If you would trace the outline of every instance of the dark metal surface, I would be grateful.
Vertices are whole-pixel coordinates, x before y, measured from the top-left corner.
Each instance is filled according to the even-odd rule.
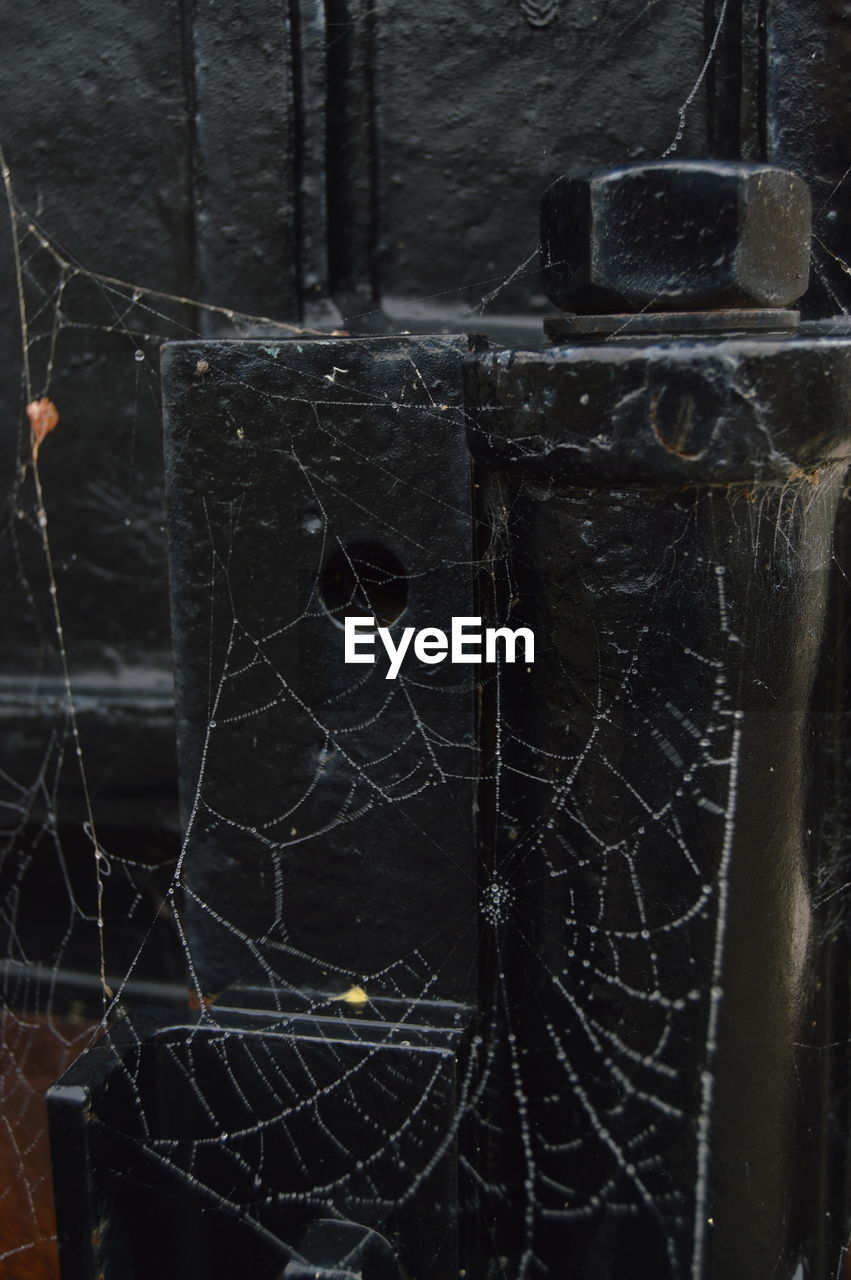
[[[648,8],[623,0],[602,10],[595,2],[547,4],[547,22],[534,21],[534,5],[518,0],[471,6],[452,0],[380,0],[371,11],[377,214],[376,257],[379,296],[388,318],[403,327],[472,328],[481,298],[499,289],[488,313],[540,314],[546,305],[534,256],[539,193],[564,170],[658,156],[671,141],[678,124],[678,109],[698,77],[706,48],[701,7],[678,1]],[[699,94],[686,121],[682,147],[693,155],[705,152],[705,99]]]
[[[824,1255],[835,1270],[845,1241],[846,1204],[836,1213],[835,1185],[816,1204],[809,1194],[811,1152],[822,1120],[804,1086],[818,969],[808,939],[818,845],[808,828],[807,782],[816,764],[809,719],[827,591],[832,529],[851,445],[847,416],[851,347],[841,340],[650,340],[532,352],[489,352],[469,359],[470,447],[479,460],[483,510],[498,502],[509,514],[503,539],[507,562],[496,614],[512,595],[512,625],[527,625],[548,639],[535,666],[505,670],[502,680],[504,786],[516,779],[504,803],[514,822],[497,832],[497,865],[512,867],[518,912],[541,964],[535,972],[509,927],[513,1029],[530,1050],[524,1073],[534,1153],[551,1219],[540,1231],[539,1256],[554,1275],[569,1256],[572,1276],[632,1280],[690,1275],[768,1280]],[[626,1044],[642,1068],[623,1078],[605,1070],[601,1045]],[[579,1186],[593,1210],[559,1225],[560,1188]],[[565,1071],[549,1026],[574,1075],[572,1097],[557,1086]],[[534,775],[556,789],[543,813]],[[673,1068],[670,1087],[659,1091],[658,1064]],[[665,1103],[645,1108],[642,1087]]]
[[[439,1280],[480,1265],[474,1237],[492,1227],[487,1266],[522,1276],[525,1259],[578,1280],[769,1280],[841,1255],[848,1207],[810,1102],[837,1097],[835,1065],[807,1063],[825,1012],[811,924],[820,850],[807,787],[818,766],[810,725],[829,586],[832,532],[850,455],[851,344],[846,337],[701,334],[575,342],[531,352],[449,337],[178,343],[165,348],[167,471],[185,843],[180,872],[196,999],[214,1014],[183,1026],[133,1027],[117,1073],[103,1051],[90,1051],[52,1096],[61,1185],[71,1183],[61,1214],[66,1265],[88,1279],[98,1254],[223,1278],[243,1253],[261,1274],[348,1276],[396,1267]],[[610,239],[612,272],[585,304],[652,288],[626,213],[676,193],[648,239],[663,254],[675,231],[681,241],[654,281],[656,303],[726,301],[740,289],[773,304],[803,285],[808,205],[797,180],[766,168],[681,163],[614,171],[618,199],[601,203],[584,249]],[[529,626],[539,639],[537,661],[491,672],[479,692],[464,668],[430,668],[412,688],[387,688],[383,661],[357,681],[342,663],[342,617],[367,610],[387,625],[441,626],[475,611],[473,563],[479,565],[479,611],[497,625]],[[385,1060],[418,1155],[377,1157],[369,1196],[357,1184],[373,1127],[367,1115],[331,1100],[335,1082],[371,1064],[363,1099],[379,1097]],[[459,1103],[457,1075],[469,1065],[462,1033],[477,1003],[491,1062],[476,1116]],[[489,1134],[469,1149],[478,1222],[462,1233],[456,1146],[462,1116]],[[396,1167],[431,1170],[424,1134],[440,1157],[438,1200],[391,1194]],[[423,1130],[415,1103],[429,1052],[444,1052],[441,1102]],[[318,1223],[332,1208],[365,1246],[356,1267]],[[277,1158],[288,1143],[302,1155],[315,1134],[328,1135],[334,1155],[303,1158],[290,1181]],[[246,1093],[259,1036],[281,1089]],[[285,1121],[281,1093],[327,1105],[327,1118]],[[251,1164],[260,1159],[273,1190],[244,1215]],[[350,1000],[382,1010],[378,1025],[328,1011]],[[316,1191],[331,1176],[346,1187],[331,1205]],[[164,1176],[146,1172],[161,1143],[170,1153]],[[719,240],[707,185],[730,222]],[[450,1223],[437,1252],[428,1250],[441,1213]],[[145,1226],[154,1214],[168,1225],[154,1245]],[[224,1160],[235,1133],[241,1180]],[[439,725],[425,753],[417,730]],[[234,980],[252,987],[216,1000]],[[501,947],[479,952],[479,932]]]
[[[376,973],[392,993],[415,995],[428,983],[436,994],[473,1000],[476,992],[475,691],[468,667],[428,666],[413,687],[385,679],[387,660],[380,652],[375,667],[344,665],[342,615],[365,610],[354,587],[374,556],[400,566],[384,585],[401,593],[399,625],[450,627],[449,619],[472,613],[470,484],[462,399],[463,338],[295,340],[282,343],[178,344],[164,354],[167,466],[182,798],[188,828],[185,867],[193,961],[203,992],[214,992],[236,979],[280,974],[281,981],[317,989]],[[428,745],[417,725],[441,723],[441,741]],[[228,903],[226,924],[216,904]]]
[[[846,5],[825,0],[771,0],[765,23],[765,85],[766,157],[770,162],[791,167],[807,181],[813,194],[814,226],[812,283],[802,307],[809,318],[847,312],[851,303],[847,265],[851,260],[851,184],[847,181],[849,158],[847,140],[851,123],[851,100],[846,90],[851,68],[851,26]]]
[[[430,3],[348,0],[250,1],[223,16],[215,5],[134,0],[119,12],[103,0],[60,1],[50,7],[10,6],[4,23],[3,140],[19,199],[84,271],[102,271],[138,286],[153,309],[126,312],[124,328],[152,336],[149,361],[162,334],[161,304],[144,293],[149,288],[281,320],[326,324],[341,314],[355,331],[466,329],[482,297],[497,292],[487,308],[495,338],[521,342],[526,318],[547,310],[534,255],[534,212],[541,189],[566,168],[651,158],[667,149],[717,31],[722,5],[674,0],[639,9],[629,0],[605,7],[582,0],[539,6],[513,0],[468,9],[453,0]],[[137,710],[106,751],[92,734],[85,747],[105,819],[132,823],[132,807],[110,781],[117,758],[154,802],[158,819],[176,827],[175,797],[161,766],[169,749],[156,706],[144,713],[148,674],[168,676],[170,659],[157,391],[132,356],[138,340],[121,331],[101,294],[74,289],[66,297],[68,315],[85,326],[60,333],[54,389],[63,424],[42,461],[66,630],[76,666],[92,682],[104,674],[104,708],[116,670]],[[789,163],[814,186],[817,210],[816,283],[806,302],[808,315],[835,312],[848,296],[843,262],[851,261],[843,140],[847,133],[848,26],[841,12],[816,0],[728,3],[706,80],[690,101],[678,152]],[[51,629],[36,529],[23,520],[16,528],[24,575],[11,542],[5,543],[3,670],[15,682],[15,753],[0,758],[12,776],[37,774],[46,741],[32,700],[33,652],[50,668]],[[16,475],[20,353],[14,268],[6,238],[1,265],[0,336],[3,369],[4,475]],[[243,319],[177,307],[176,322],[211,333],[233,332]],[[59,792],[68,820],[84,818],[74,777]]]
[[[356,1223],[331,1219],[317,1219],[310,1223],[297,1248],[300,1258],[291,1260],[283,1271],[280,1280],[346,1280],[403,1280],[398,1259],[392,1246],[383,1236]]]
[[[661,155],[681,123],[679,150],[784,161],[815,181],[818,248],[808,314],[838,311],[847,297],[847,190],[840,121],[847,117],[845,15],[818,0],[635,6],[527,1],[475,8],[342,0],[248,3],[226,17],[211,3],[106,7],[88,3],[11,12],[5,30],[6,144],[21,201],[84,269],[63,300],[74,325],[60,331],[53,382],[64,424],[42,466],[83,742],[99,813],[119,827],[176,827],[169,721],[170,660],[156,383],[143,379],[161,332],[150,309],[128,309],[117,328],[87,270],[223,306],[223,313],[174,304],[175,322],[214,336],[246,323],[229,310],[329,326],[345,316],[361,329],[454,327],[487,294],[507,331],[546,309],[523,209],[562,167]],[[705,1204],[718,1209],[701,1244],[687,1196],[654,1221],[629,1175],[617,1186],[635,1221],[614,1226],[602,1210],[577,1232],[569,1264],[558,1225],[535,1241],[554,1273],[658,1277],[708,1250],[713,1277],[761,1277],[778,1258],[791,1276],[804,1258],[834,1280],[848,1196],[812,1150],[843,1139],[807,1133],[810,1115],[839,1114],[843,1066],[826,1053],[818,1107],[807,1109],[807,1064],[789,1058],[789,1042],[829,1007],[827,1043],[847,1040],[847,955],[835,945],[818,1002],[803,921],[817,848],[804,821],[803,781],[816,767],[807,718],[825,589],[822,566],[844,452],[845,369],[838,343],[676,345],[658,334],[615,358],[567,349],[480,364],[469,385],[484,492],[510,514],[503,528],[522,613],[552,626],[559,658],[506,686],[505,712],[558,753],[590,739],[592,699],[630,689],[623,722],[602,725],[598,750],[620,762],[624,725],[639,740],[666,690],[688,685],[696,714],[743,710],[740,786],[752,803],[731,839],[731,964],[717,1048],[705,1032],[714,993],[686,1000],[677,1067],[688,1082],[708,1054],[719,1089]],[[240,357],[200,343],[180,371],[188,399],[175,410],[211,432],[192,441],[184,460],[213,491],[237,493],[251,519],[247,544],[232,538],[228,495],[202,538],[181,529],[188,607],[177,634],[191,660],[182,694],[185,812],[203,798],[187,861],[193,946],[205,994],[239,972],[258,977],[208,908],[221,901],[257,937],[272,917],[271,862],[257,834],[256,794],[278,798],[279,751],[303,754],[300,789],[318,756],[299,714],[286,745],[218,725],[201,789],[199,726],[211,723],[204,681],[220,673],[230,591],[208,579],[209,551],[236,548],[237,617],[254,625],[302,590],[267,544],[309,536],[318,512],[293,508],[262,524],[285,464],[275,397],[291,399],[286,419],[324,484],[338,479],[309,418],[338,400],[334,386],[303,388],[303,368],[269,376],[276,344]],[[138,1251],[152,1274],[279,1274],[294,1263],[279,1235],[300,1236],[292,1217],[257,1232],[242,1214],[221,1213],[231,1173],[207,1196],[194,1175],[136,1168],[139,1115],[155,1117],[168,1144],[185,1116],[158,1112],[182,1087],[179,1071],[150,1085],[157,1029],[138,1020],[125,1046],[131,1056],[95,1099],[88,1066],[56,1104],[63,1225],[89,1280],[105,1258],[120,1276]],[[380,855],[364,875],[364,847],[335,826],[326,867],[346,889],[346,903],[332,902],[298,850],[291,860],[299,910],[293,938],[331,937],[307,964],[273,962],[282,981],[329,986],[320,960],[338,966],[334,981],[399,955],[413,936],[416,968],[390,984],[416,990],[436,966],[441,989],[466,1001],[476,989],[474,928],[445,961],[445,934],[476,913],[471,792],[462,783],[452,827],[414,837],[409,852],[430,869],[431,896],[389,855],[384,817],[361,824]],[[36,778],[64,703],[32,494],[19,486],[18,438],[5,433],[10,523],[0,712],[8,729],[1,765],[13,777]],[[181,1024],[160,1060],[195,1067],[216,1098],[223,1045]],[[542,924],[560,904],[534,885],[539,846],[517,888],[548,966],[564,962],[565,941]],[[599,799],[603,833],[635,814],[635,795],[589,767],[573,793],[586,805]],[[311,631],[332,621],[317,611],[298,656],[283,643],[273,663],[311,693],[330,689]],[[534,1047],[551,992],[529,982],[526,953],[509,974],[521,1024]],[[524,1065],[541,1131],[555,1132],[545,1087],[564,1088],[564,1075],[533,1053]],[[712,913],[697,916],[668,963],[709,971]],[[458,1194],[448,1171],[433,1219],[401,1225],[423,1256]],[[686,641],[723,660],[734,703],[681,657]],[[447,491],[430,449],[410,460],[394,447],[391,471]],[[718,870],[725,854],[703,811],[688,829],[702,869]],[[700,1130],[670,1128],[673,1173],[700,1167]],[[450,725],[468,777],[475,711],[470,698]],[[385,531],[397,511],[355,464],[345,483],[364,487]],[[633,1008],[591,991],[606,1028],[633,1028]],[[344,777],[331,769],[312,818],[340,814]],[[12,286],[0,334],[8,370],[20,360]],[[650,873],[659,902],[689,897],[666,863]],[[455,1040],[445,1055],[444,1133],[455,1123]],[[62,814],[78,826],[85,816],[76,776],[57,790]],[[461,523],[427,535],[444,562],[457,556]],[[649,750],[630,780],[649,796],[661,782]],[[213,806],[221,801],[238,815],[235,863]],[[600,890],[593,850],[577,886],[580,908]],[[249,1052],[261,1042],[244,1011],[229,1028]],[[642,655],[640,672],[617,666],[616,633]],[[271,1048],[283,1080],[293,1074],[292,1035]],[[726,572],[723,612],[706,562],[707,546]],[[446,612],[467,612],[471,586],[460,573]],[[368,567],[372,533],[357,523],[349,545]],[[568,966],[585,996],[579,964],[597,955],[588,938]],[[10,378],[5,420],[21,418],[17,377]],[[384,446],[363,407],[365,456]],[[428,836],[451,853],[457,880],[431,855]],[[91,1171],[111,1185],[114,1210],[105,1214]],[[632,909],[623,890],[608,922],[615,931]],[[416,1105],[418,1044],[402,1109]],[[709,45],[716,47],[705,102],[699,81]],[[594,1101],[618,1107],[607,1084],[593,1079]],[[422,827],[425,812],[401,803],[394,814]],[[332,1076],[324,1050],[308,1050],[311,1068]],[[649,1042],[658,1024],[642,1009],[637,1032]],[[434,1274],[457,1274],[453,1242]],[[534,807],[518,788],[509,801],[522,818]],[[563,1173],[556,1156],[541,1152],[539,1168]],[[799,1213],[777,1210],[792,1184]],[[98,1058],[104,1081],[116,1063],[108,1048]],[[723,290],[740,288],[735,254]],[[582,1034],[571,1024],[571,1046],[582,1063]],[[229,1082],[221,1111],[241,1105]],[[776,733],[778,700],[792,730]],[[360,908],[386,928],[369,935]],[[516,741],[509,762],[530,773]],[[646,955],[635,960],[636,980],[649,976]],[[574,1100],[565,1123],[586,1124]],[[312,379],[334,375],[307,359]],[[221,607],[207,632],[200,613]],[[577,1179],[606,1175],[585,1164]]]
[[[122,301],[78,280],[65,296],[65,313],[76,325],[60,331],[52,388],[63,423],[42,462],[67,640],[76,672],[101,689],[107,717],[116,674],[122,683],[109,742],[83,728],[86,758],[104,822],[133,826],[144,802],[153,824],[177,828],[173,758],[156,701],[147,707],[145,689],[171,671],[158,397],[152,370],[161,338],[193,330],[212,335],[245,334],[248,316],[330,327],[344,317],[357,332],[454,330],[535,251],[533,213],[541,188],[568,163],[597,164],[664,148],[705,52],[701,15],[690,3],[655,5],[640,24],[626,0],[602,22],[594,4],[550,6],[545,25],[519,0],[469,10],[452,0],[429,3],[352,0],[245,0],[225,11],[206,0],[133,0],[120,11],[102,0],[61,1],[50,8],[8,7],[0,71],[4,109],[3,141],[19,201],[84,271],[104,272],[140,289],[144,307],[125,311]],[[56,673],[52,626],[37,529],[29,517],[4,542],[2,667],[10,689],[13,750],[0,753],[0,765],[15,778],[36,777],[46,748],[39,679]],[[16,491],[21,350],[14,265],[4,229],[0,300],[4,474],[10,478],[10,511],[33,505]],[[488,306],[503,322],[500,337],[523,331],[526,315],[546,308],[533,263]],[[86,820],[75,773],[65,767],[58,795],[67,821]],[[685,142],[696,152],[704,149],[705,111],[700,97],[690,110]],[[223,307],[221,312],[164,304],[149,289]],[[492,121],[502,119],[499,165],[493,163]],[[142,367],[133,358],[138,345],[148,358]]]
[[[615,314],[568,315],[547,317],[544,323],[545,334],[553,342],[565,342],[589,337],[632,338],[648,335],[671,338],[687,335],[729,335],[753,333],[773,334],[794,332],[799,326],[800,312],[779,309],[741,309],[683,312],[670,311],[656,312],[645,311]]]
[[[742,0],[725,4],[723,0],[708,0],[705,9],[707,40],[715,43],[715,52],[707,69],[707,154],[720,158],[760,161],[766,159],[766,40],[769,15],[765,0]],[[776,11],[776,3],[772,6],[771,19]]]
[[[545,290],[553,302],[567,310],[602,312],[648,309],[672,311],[737,307],[785,307],[806,291],[809,268],[811,207],[808,187],[791,173],[764,165],[724,162],[670,160],[597,171],[588,178],[562,177],[543,196],[541,207],[541,247]]]
[[[759,338],[654,340],[649,338],[634,342],[585,344],[537,351],[501,351],[482,355],[471,368],[469,394],[477,409],[470,444],[477,457],[499,467],[518,468],[546,483],[554,479],[584,484],[625,483],[688,485],[719,483],[753,486],[761,481],[788,483],[832,465],[841,468],[849,457],[847,430],[848,342],[842,339]]]
[[[118,10],[108,5],[59,3],[50,11],[5,5],[0,80],[3,102],[2,141],[26,228],[34,218],[59,245],[69,267],[60,299],[61,267],[30,238],[23,246],[32,323],[28,349],[37,396],[47,390],[49,339],[56,307],[75,325],[58,324],[50,394],[59,406],[61,427],[41,457],[41,475],[66,641],[84,709],[80,735],[104,822],[132,830],[149,804],[152,829],[177,827],[166,546],[164,533],[160,409],[152,366],[133,357],[149,329],[150,314],[124,304],[85,275],[73,275],[77,265],[142,286],[185,296],[194,294],[190,112],[184,83],[182,7],[175,0]],[[64,700],[41,538],[23,434],[22,340],[8,218],[0,211],[0,361],[2,366],[0,458],[3,476],[3,536],[0,540],[0,666],[2,670],[0,768],[26,788],[37,778],[56,732],[64,733],[64,715],[48,717],[48,707]],[[81,823],[86,817],[77,770],[65,760],[56,791],[62,821]],[[170,312],[178,324],[191,324],[191,308],[178,304]],[[44,809],[37,804],[31,820],[37,827]]]
[[[295,77],[313,66],[311,28],[306,26],[304,56],[295,41],[286,6],[278,0],[242,0],[225,10],[213,0],[184,5],[186,78],[184,88],[192,113],[192,133],[184,159],[192,174],[192,259],[197,266],[192,291],[196,299],[226,308],[225,312],[200,311],[197,317],[203,332],[233,334],[234,319],[227,311],[294,320],[299,315],[300,255],[304,255],[305,275],[312,255],[308,239],[299,236],[297,155],[299,147],[312,156],[317,144],[307,131],[309,117],[296,118]],[[307,217],[315,221],[317,211],[311,206]],[[303,174],[306,190],[311,177]]]
[[[157,1276],[167,1280],[230,1280],[241,1273],[268,1280],[305,1274],[303,1263],[312,1260],[311,1278],[323,1273],[317,1253],[329,1244],[312,1224],[331,1218],[356,1221],[366,1236],[356,1270],[372,1280],[387,1280],[389,1263],[380,1239],[385,1232],[402,1240],[401,1266],[431,1280],[457,1274],[459,1245],[457,1141],[438,1145],[408,1120],[426,1095],[444,1132],[452,1133],[457,1102],[458,1062],[467,1027],[461,1008],[432,1002],[419,1009],[376,1000],[361,1020],[341,1015],[339,1006],[277,1005],[259,990],[223,998],[211,1019],[152,1008],[128,1015],[103,1044],[89,1050],[50,1092],[49,1103],[63,1280]],[[429,1198],[395,1204],[400,1166],[421,1175],[428,1163]],[[387,1129],[399,1137],[387,1149],[371,1121],[370,1100],[376,1090],[383,1096]],[[353,1149],[361,1154],[357,1168],[348,1155]]]

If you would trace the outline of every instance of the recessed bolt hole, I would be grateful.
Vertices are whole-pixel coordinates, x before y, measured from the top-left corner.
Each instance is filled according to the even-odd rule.
[[[401,616],[406,607],[408,599],[408,586],[405,570],[395,555],[387,548],[375,543],[353,542],[336,548],[329,556],[323,568],[320,579],[320,594],[328,612],[342,625],[346,616],[372,614],[379,625],[388,626]]]

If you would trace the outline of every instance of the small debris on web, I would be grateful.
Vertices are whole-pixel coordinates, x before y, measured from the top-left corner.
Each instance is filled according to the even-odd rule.
[[[40,447],[45,438],[58,424],[60,420],[56,406],[50,398],[45,397],[28,403],[26,410],[32,433],[32,451],[33,461],[37,460]]]

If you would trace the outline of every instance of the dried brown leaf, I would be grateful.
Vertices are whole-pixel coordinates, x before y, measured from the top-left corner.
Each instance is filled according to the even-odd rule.
[[[33,461],[37,459],[40,446],[44,439],[59,423],[59,415],[55,405],[50,399],[45,397],[28,403],[26,410],[32,433],[32,447]]]

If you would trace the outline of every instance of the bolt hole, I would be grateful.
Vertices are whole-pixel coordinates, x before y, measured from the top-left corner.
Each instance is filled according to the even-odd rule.
[[[372,614],[379,625],[388,626],[398,619],[406,608],[408,597],[408,586],[404,568],[392,552],[379,544],[363,542],[353,542],[338,547],[329,555],[320,576],[320,591],[325,607],[334,619],[342,625],[346,616]]]

